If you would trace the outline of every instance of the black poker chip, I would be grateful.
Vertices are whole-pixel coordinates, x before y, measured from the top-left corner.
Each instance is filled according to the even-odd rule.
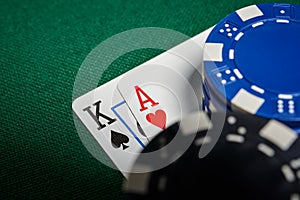
[[[161,151],[162,156],[156,156],[155,160],[143,159],[141,153],[133,168],[138,167],[151,168],[155,163],[159,163],[174,157],[181,148],[167,148],[176,135],[182,141],[193,140],[185,152],[173,163],[157,170],[141,173],[130,173],[124,185],[124,196],[126,200],[149,199],[218,199],[243,200],[247,199],[256,200],[300,200],[300,141],[296,132],[276,120],[271,120],[243,113],[217,113],[209,114],[201,112],[192,114],[162,132],[148,144],[142,153],[152,152],[165,148],[165,151]],[[191,127],[191,122],[198,118],[201,119],[196,127]],[[223,121],[222,128],[218,128]],[[204,153],[208,150],[207,155]]]

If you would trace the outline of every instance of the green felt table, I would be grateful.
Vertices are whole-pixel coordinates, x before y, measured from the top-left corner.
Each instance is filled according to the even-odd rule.
[[[248,5],[266,2],[250,0],[231,1],[219,0],[165,0],[129,0],[125,1],[117,0],[55,0],[51,1],[39,0],[0,0],[0,101],[1,105],[0,148],[0,199],[122,199],[122,184],[124,179],[120,172],[110,168],[100,162],[92,156],[82,143],[74,125],[73,114],[71,107],[73,86],[77,72],[88,54],[100,43],[110,37],[121,32],[135,28],[148,27],[160,27],[175,30],[189,36],[193,36],[212,26],[229,13]],[[155,56],[162,51],[150,49],[141,49],[124,55],[111,64],[99,81],[99,86]],[[300,2],[295,0],[285,2],[292,3]]]

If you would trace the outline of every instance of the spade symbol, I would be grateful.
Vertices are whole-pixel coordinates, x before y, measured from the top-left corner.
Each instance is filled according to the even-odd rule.
[[[129,138],[125,135],[121,133],[111,130],[111,142],[114,148],[120,148],[122,145],[123,150],[128,149],[126,148],[130,147],[124,144],[129,142]]]

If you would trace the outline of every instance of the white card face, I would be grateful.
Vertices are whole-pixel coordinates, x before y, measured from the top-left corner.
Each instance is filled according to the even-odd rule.
[[[142,131],[139,128],[135,119],[129,110],[127,105],[116,88],[118,80],[123,76],[121,76],[80,97],[74,101],[72,106],[75,113],[108,155],[116,166],[123,174],[126,177],[138,155],[146,145],[148,143],[148,139],[144,136]]]
[[[179,121],[183,115],[200,110],[201,106],[201,102],[199,102],[201,90],[201,79],[199,83],[198,77],[193,75],[195,69],[201,72],[202,61],[201,57],[202,48],[209,32],[208,30],[156,57],[137,67],[123,75],[91,91],[75,100],[72,105],[73,110],[92,135],[97,141],[119,170],[120,170],[126,178],[136,159],[151,138],[174,122]],[[141,103],[137,98],[135,86],[139,86],[138,92],[142,102],[147,101],[142,105],[146,108],[141,112]],[[147,102],[151,98],[154,102],[153,107],[151,101]],[[136,125],[138,120],[140,126]],[[196,90],[196,97],[195,95],[194,90]]]
[[[118,88],[137,121],[138,121],[146,135],[151,139],[160,132],[167,128],[172,124],[191,112],[195,112],[200,110],[199,101],[191,85],[185,76],[180,73],[174,68],[156,64],[147,64],[149,65],[144,65],[129,72],[119,81]]]

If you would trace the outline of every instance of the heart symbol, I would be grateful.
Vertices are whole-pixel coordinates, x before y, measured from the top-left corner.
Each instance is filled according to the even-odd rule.
[[[146,120],[152,124],[164,130],[166,126],[166,113],[162,110],[157,110],[154,114],[152,113],[147,114],[146,116]]]

